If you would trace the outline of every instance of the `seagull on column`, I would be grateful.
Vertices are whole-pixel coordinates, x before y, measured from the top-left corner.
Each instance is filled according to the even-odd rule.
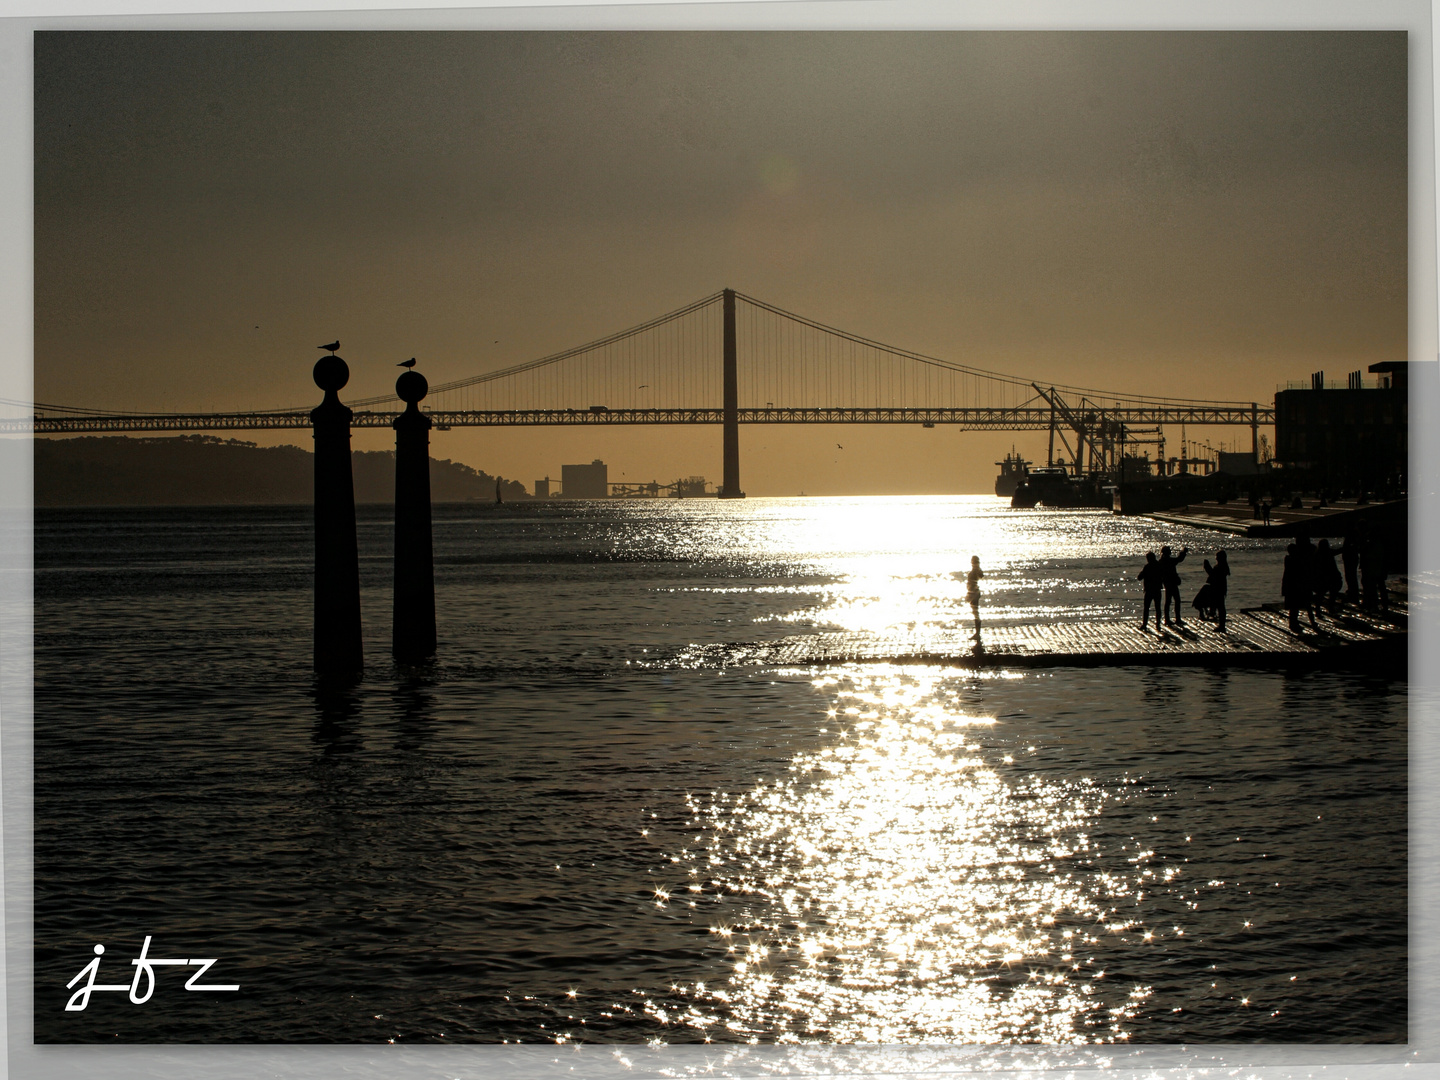
[[[413,369],[417,362],[415,358],[411,357],[409,360],[398,363],[397,365],[409,369]]]
[[[337,351],[340,346],[339,340],[338,339],[330,344],[318,346],[318,348],[328,351],[333,354]]]

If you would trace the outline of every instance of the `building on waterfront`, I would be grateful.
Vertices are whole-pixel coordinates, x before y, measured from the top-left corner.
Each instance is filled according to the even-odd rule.
[[[561,495],[565,498],[586,499],[605,499],[609,494],[607,465],[597,458],[589,465],[562,465]]]
[[[1250,451],[1238,452],[1217,451],[1217,466],[1216,471],[1230,476],[1254,476],[1266,471],[1256,459],[1256,455]]]
[[[535,497],[541,499],[550,497],[550,479],[547,475],[544,479],[537,479],[534,483],[534,491]]]
[[[1372,364],[1368,370],[1378,377],[1376,386],[1366,387],[1360,371],[1351,373],[1343,387],[1336,383],[1327,385],[1322,371],[1312,375],[1309,389],[1293,386],[1275,393],[1276,460],[1288,469],[1305,470],[1315,485],[1361,492],[1403,491],[1405,485],[1408,448],[1407,363],[1397,361]]]

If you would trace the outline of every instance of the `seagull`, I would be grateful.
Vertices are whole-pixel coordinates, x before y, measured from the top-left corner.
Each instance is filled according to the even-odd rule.
[[[411,357],[408,361],[401,362],[397,365],[411,370],[416,364],[416,358]]]
[[[337,351],[340,346],[339,340],[338,339],[330,344],[318,346],[319,349],[327,350],[333,354]]]
[[[837,449],[839,449],[843,450],[843,446],[842,445],[837,443]]]
[[[648,388],[650,384],[642,384],[636,389],[644,388]]]

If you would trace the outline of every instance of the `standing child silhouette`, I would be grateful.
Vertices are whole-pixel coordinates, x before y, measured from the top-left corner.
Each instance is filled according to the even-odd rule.
[[[972,556],[970,569],[966,577],[967,584],[966,599],[971,606],[975,629],[974,639],[978,640],[980,636],[980,627],[979,604],[980,600],[979,581],[984,576],[978,556]]]

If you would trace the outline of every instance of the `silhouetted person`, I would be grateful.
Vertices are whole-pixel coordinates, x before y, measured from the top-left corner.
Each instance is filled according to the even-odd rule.
[[[1261,503],[1260,507],[1262,524],[1267,527],[1270,525],[1271,511],[1271,502],[1267,499]]]
[[[1387,571],[1383,541],[1380,536],[1366,535],[1360,554],[1359,566],[1364,609],[1368,611],[1378,608],[1384,611],[1388,606],[1388,594],[1386,588]]]
[[[1226,551],[1222,549],[1216,552],[1216,564],[1207,572],[1207,583],[1210,589],[1211,607],[1216,619],[1216,629],[1224,633],[1226,626],[1226,599],[1228,591],[1228,578],[1231,572]]]
[[[1136,576],[1143,584],[1144,602],[1141,627],[1142,631],[1147,630],[1150,608],[1153,602],[1155,613],[1155,622],[1157,634],[1161,628],[1161,600],[1163,587],[1161,567],[1155,554],[1152,550],[1146,554],[1146,564]]]
[[[1164,593],[1164,611],[1166,625],[1171,625],[1171,607],[1172,601],[1174,606],[1174,623],[1180,626],[1184,625],[1181,615],[1180,579],[1176,567],[1188,555],[1188,548],[1183,548],[1179,556],[1172,556],[1170,546],[1163,546],[1158,562]]]
[[[1192,606],[1196,609],[1199,619],[1210,619],[1212,615],[1213,604],[1212,591],[1209,580],[1213,569],[1209,560],[1204,560],[1202,564],[1206,580],[1198,591],[1192,602]]]
[[[1281,585],[1282,596],[1288,611],[1289,628],[1293,632],[1300,632],[1299,611],[1305,608],[1308,612],[1312,628],[1318,632],[1311,595],[1310,568],[1307,555],[1299,544],[1293,542],[1287,546]]]
[[[1304,566],[1310,594],[1310,603],[1308,609],[1313,624],[1315,620],[1316,603],[1323,597],[1321,574],[1317,548],[1307,534],[1302,533],[1297,536],[1297,544]]]
[[[978,556],[972,556],[971,565],[966,578],[967,586],[966,599],[971,606],[975,629],[975,640],[979,641],[980,633],[980,622],[979,609],[980,597],[979,582],[984,576]]]
[[[1317,545],[1314,557],[1315,571],[1314,575],[1315,589],[1321,601],[1332,611],[1339,605],[1343,580],[1335,562],[1335,553],[1332,549],[1328,538],[1322,538]]]
[[[1346,533],[1340,553],[1344,569],[1345,591],[1346,601],[1353,605],[1358,605],[1360,601],[1360,591],[1358,575],[1358,567],[1362,545],[1360,533]]]

